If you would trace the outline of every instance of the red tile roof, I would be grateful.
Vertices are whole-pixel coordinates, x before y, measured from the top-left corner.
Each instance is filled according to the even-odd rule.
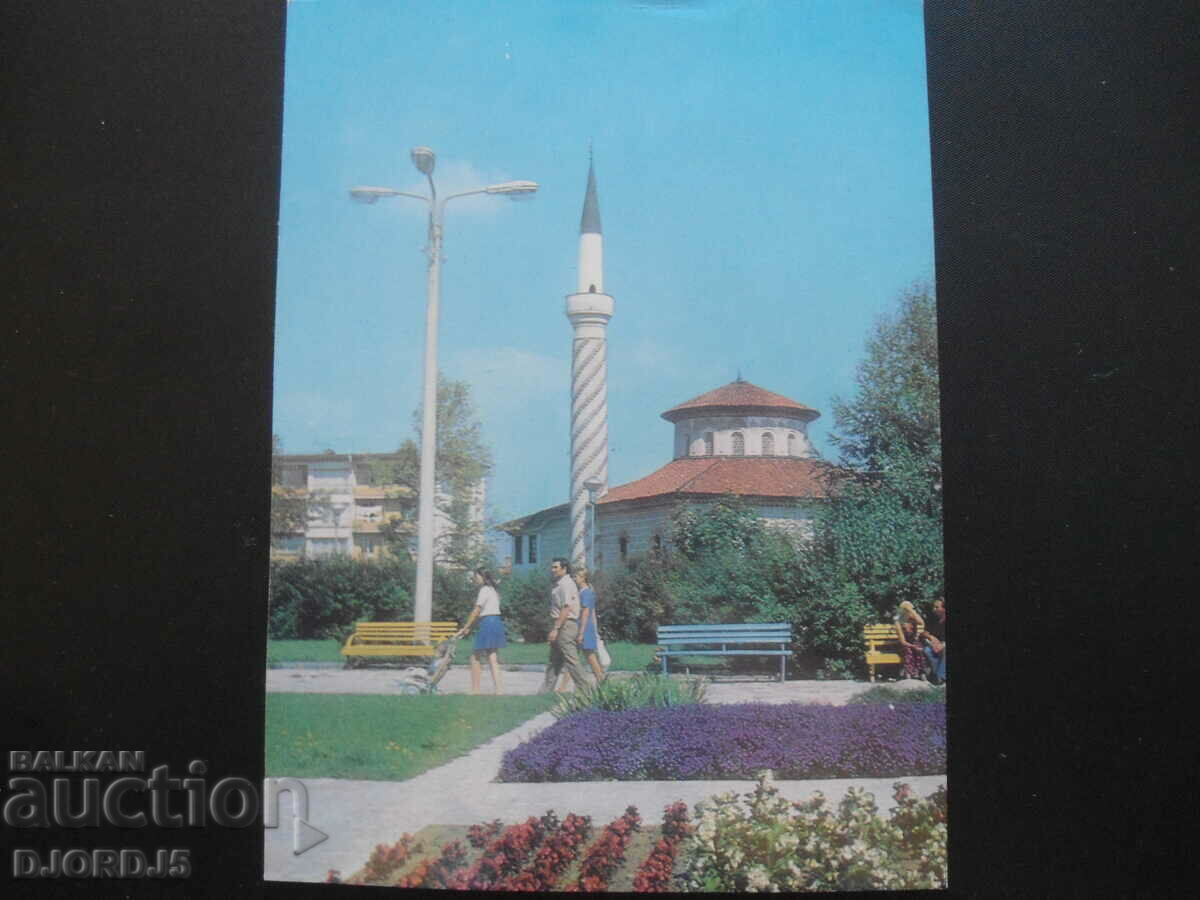
[[[603,504],[671,495],[717,495],[729,492],[750,496],[801,499],[826,497],[829,493],[828,478],[836,469],[822,460],[784,457],[719,457],[692,457],[676,459],[644,478],[612,488],[598,502]]]
[[[664,419],[674,422],[692,415],[703,413],[739,412],[743,414],[789,414],[808,421],[818,418],[820,413],[816,410],[742,380],[738,380],[685,402],[661,414]]]

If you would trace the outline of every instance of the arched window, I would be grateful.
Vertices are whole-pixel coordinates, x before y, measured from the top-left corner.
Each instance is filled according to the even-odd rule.
[[[797,435],[793,432],[789,432],[788,437],[788,449],[787,447],[788,456],[797,456]]]
[[[707,456],[714,456],[714,433],[710,431],[704,433],[704,454]]]
[[[745,442],[743,434],[740,432],[734,432],[732,435],[732,453],[736,456],[741,456],[745,454]]]
[[[774,442],[774,438],[773,434],[769,432],[765,432],[762,437],[762,456],[773,456],[775,453]]]

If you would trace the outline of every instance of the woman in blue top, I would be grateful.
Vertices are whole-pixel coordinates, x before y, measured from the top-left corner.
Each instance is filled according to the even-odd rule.
[[[487,657],[497,695],[504,692],[497,651],[506,646],[506,635],[500,612],[500,601],[494,578],[489,570],[481,568],[474,571],[474,582],[479,588],[476,604],[467,621],[455,635],[456,639],[464,637],[478,618],[479,624],[471,657],[471,694],[479,694],[481,685],[481,659]]]
[[[588,574],[585,567],[580,566],[574,570],[573,575],[579,589],[581,610],[579,634],[577,641],[594,673],[597,683],[604,679],[605,673],[598,659],[598,640],[596,600],[595,593],[588,581]]]

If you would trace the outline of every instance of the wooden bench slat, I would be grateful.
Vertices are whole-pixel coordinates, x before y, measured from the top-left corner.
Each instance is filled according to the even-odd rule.
[[[868,624],[863,627],[863,637],[866,645],[864,655],[869,671],[870,681],[875,681],[875,665],[901,665],[904,659],[899,651],[899,641],[894,624]]]
[[[345,657],[403,657],[410,656],[427,657],[437,655],[437,646],[454,635],[459,627],[457,622],[442,621],[425,623],[405,622],[361,622],[356,624],[355,630],[347,639],[340,652]]]

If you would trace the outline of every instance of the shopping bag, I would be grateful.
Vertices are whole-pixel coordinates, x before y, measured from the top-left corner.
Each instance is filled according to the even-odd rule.
[[[605,645],[603,638],[598,636],[597,639],[597,653],[598,659],[602,667],[606,669],[611,665],[612,659]]]

